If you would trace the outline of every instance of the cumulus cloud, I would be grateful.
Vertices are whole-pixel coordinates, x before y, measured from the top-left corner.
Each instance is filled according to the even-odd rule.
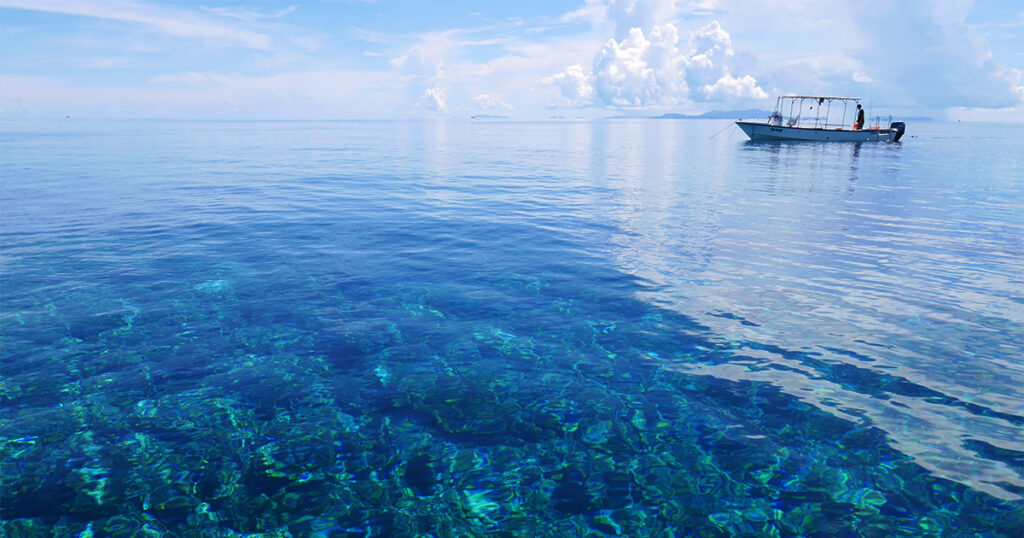
[[[725,58],[733,56],[734,52],[732,48],[731,37],[721,26],[717,20],[712,22],[690,33],[690,45],[692,52],[689,62],[693,67],[712,67],[723,62]]]
[[[897,2],[870,0],[823,5],[809,0],[794,0],[776,5],[754,21],[748,15],[764,7],[757,0],[587,0],[586,7],[569,15],[573,18],[590,21],[596,30],[614,36],[594,54],[592,64],[550,77],[570,103],[598,106],[672,106],[723,100],[738,105],[741,100],[763,100],[769,91],[853,95],[870,92],[891,104],[936,109],[953,107],[978,108],[1024,107],[1021,93],[1024,82],[1020,72],[997,61],[985,40],[978,37],[966,20],[973,3],[965,0],[937,0],[929,2]],[[692,31],[679,30],[676,43],[664,38],[686,17],[698,12],[718,19]],[[725,24],[738,27],[748,45],[756,47],[761,56],[736,50]],[[760,37],[766,27],[775,35],[788,35],[789,40],[773,40]],[[756,65],[774,64],[755,73]]]
[[[750,74],[732,75],[734,53],[729,35],[717,21],[691,32],[684,41],[674,24],[655,25],[647,32],[638,27],[632,28],[623,40],[609,39],[594,56],[591,72],[587,75],[581,66],[575,65],[545,80],[558,86],[564,98],[573,104],[621,107],[644,107],[675,106],[695,101],[711,101],[767,98],[767,94]]]
[[[725,75],[717,80],[714,84],[702,86],[701,90],[708,99],[738,97],[738,98],[765,99],[769,97],[765,91],[758,87],[755,79],[749,75],[738,78],[733,77],[730,75]]]
[[[447,111],[447,106],[444,88],[436,86],[433,88],[426,89],[420,99],[420,103],[428,109],[438,111]]]
[[[619,106],[645,106],[676,103],[687,94],[687,88],[684,76],[686,59],[677,48],[678,33],[674,25],[654,26],[647,39],[640,28],[632,28],[628,37],[620,42],[610,39],[595,57],[593,67],[594,86],[598,97],[602,102]]]
[[[594,90],[589,78],[584,72],[582,66],[578,65],[573,65],[567,68],[565,72],[546,78],[545,82],[551,83],[556,85],[560,91],[562,96],[572,104],[579,105],[590,103]]]
[[[390,60],[390,65],[405,74],[408,78],[406,90],[413,99],[418,95],[418,104],[428,110],[444,112],[448,110],[446,93],[442,85],[446,79],[444,65],[454,49],[460,46],[453,38],[458,31],[450,30],[443,32],[431,32],[424,35],[403,54]]]
[[[720,92],[709,92],[703,88],[710,86],[714,87],[723,79],[734,79],[730,74],[732,62],[736,55],[733,49],[731,37],[721,26],[717,20],[712,22],[690,33],[688,46],[690,51],[687,61],[687,82],[692,87],[702,89],[702,94],[705,99],[709,99],[716,95],[727,95]],[[749,74],[743,77],[753,79]],[[762,92],[755,84],[755,89]],[[695,99],[700,100],[699,96]]]

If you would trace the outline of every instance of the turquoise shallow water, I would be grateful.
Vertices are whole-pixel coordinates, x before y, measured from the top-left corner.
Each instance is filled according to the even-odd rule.
[[[0,442],[2,530],[10,536],[244,536],[606,536],[1019,536],[1024,525],[1024,160],[1019,126],[911,124],[902,144],[756,144],[712,121],[128,122],[6,122],[2,128]]]

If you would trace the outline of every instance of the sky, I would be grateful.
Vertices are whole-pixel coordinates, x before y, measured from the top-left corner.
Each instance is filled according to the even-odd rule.
[[[773,109],[777,95],[796,94],[862,97],[874,113],[973,121],[1024,121],[1024,2],[1017,0],[545,0],[494,1],[328,0],[298,2],[266,0],[0,0],[0,119],[57,117],[223,119],[366,119],[498,116],[527,119],[658,115],[664,113],[698,114],[712,110]]]

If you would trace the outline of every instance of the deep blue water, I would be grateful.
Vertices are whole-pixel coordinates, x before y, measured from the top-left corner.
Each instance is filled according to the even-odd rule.
[[[714,121],[110,122],[69,121],[2,124],[0,437],[2,532],[12,536],[114,535],[275,536],[687,536],[1021,536],[1024,520],[1024,137],[1019,126],[913,123],[899,144],[749,143],[736,128]]]

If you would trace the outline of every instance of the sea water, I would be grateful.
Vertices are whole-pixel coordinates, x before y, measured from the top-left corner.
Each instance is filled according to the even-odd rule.
[[[11,536],[414,536],[1001,536],[1020,536],[1024,523],[1024,137],[1019,126],[911,123],[901,143],[752,143],[727,122],[685,120],[281,122],[95,121],[69,120],[2,124],[0,454],[2,533]]]

